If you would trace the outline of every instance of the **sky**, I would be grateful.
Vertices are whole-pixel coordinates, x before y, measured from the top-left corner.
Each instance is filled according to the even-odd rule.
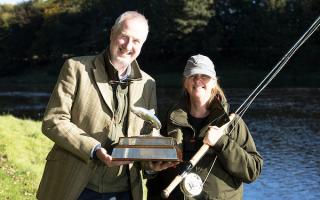
[[[8,3],[13,4],[19,3],[24,1],[28,1],[26,0],[0,0],[0,4]]]

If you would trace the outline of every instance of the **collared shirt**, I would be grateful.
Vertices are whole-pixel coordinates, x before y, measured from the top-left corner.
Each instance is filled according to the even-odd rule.
[[[123,76],[119,75],[119,80],[122,81],[126,81],[128,78],[131,72],[131,65],[127,66],[125,73],[126,72]]]

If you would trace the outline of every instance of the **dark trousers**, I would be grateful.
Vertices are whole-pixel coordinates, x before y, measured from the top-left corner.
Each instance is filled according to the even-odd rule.
[[[79,200],[132,200],[131,193],[129,192],[125,192],[107,193],[99,193],[89,189],[85,188],[78,199]]]

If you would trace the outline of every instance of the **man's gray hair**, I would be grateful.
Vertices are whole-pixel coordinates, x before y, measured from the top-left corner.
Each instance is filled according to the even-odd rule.
[[[126,11],[117,18],[113,26],[114,29],[117,30],[120,28],[122,22],[129,19],[133,19],[135,18],[139,19],[143,22],[145,22],[147,29],[148,33],[149,32],[149,28],[148,21],[145,17],[145,16],[136,11]]]

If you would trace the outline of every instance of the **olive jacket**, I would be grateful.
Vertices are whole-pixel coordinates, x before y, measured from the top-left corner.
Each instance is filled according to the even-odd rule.
[[[114,122],[114,112],[112,108],[112,104],[113,92],[106,73],[104,57],[106,54],[106,50],[100,54],[95,56],[89,56],[77,57],[69,59],[65,62],[62,68],[56,85],[53,91],[50,99],[43,119],[42,130],[45,135],[54,142],[54,146],[47,156],[47,160],[42,178],[37,194],[37,198],[43,200],[57,199],[62,200],[73,200],[77,199],[94,173],[97,166],[102,162],[91,159],[91,151],[99,143],[107,149],[118,141],[118,136],[113,134]],[[142,107],[156,110],[156,88],[154,79],[141,70],[135,60],[131,65],[132,66],[130,76],[134,77],[129,82],[128,105],[133,106]],[[129,164],[129,176],[132,195],[134,200],[139,200],[143,199],[141,170],[139,163]],[[128,109],[128,136],[136,136],[142,134],[145,129],[145,122]],[[117,176],[120,167],[108,167],[108,175],[113,176]]]
[[[204,156],[192,170],[192,172],[200,176],[203,182],[208,174],[208,177],[204,184],[202,193],[198,196],[185,198],[188,199],[223,199],[234,200],[243,198],[243,182],[248,183],[252,182],[258,177],[261,172],[263,162],[262,158],[256,149],[254,141],[244,121],[237,115],[234,120],[231,122],[227,132],[231,131],[230,133],[222,136],[214,146],[210,148]],[[202,140],[205,135],[209,125],[217,126],[219,127],[229,121],[227,110],[228,105],[225,102],[223,106],[219,101],[214,101],[210,108],[210,114],[204,127],[202,127],[198,136],[195,132],[194,127],[191,126],[188,120],[188,109],[185,100],[181,100],[168,114],[167,131],[168,135],[177,139],[177,143],[183,151],[183,161],[189,161],[192,157],[203,144]],[[149,191],[149,199],[159,199],[161,190],[167,187],[174,178],[181,170],[183,163],[174,168],[170,168],[160,173],[155,179],[149,180],[147,184]],[[169,199],[184,199],[182,193],[178,187],[170,195]],[[217,158],[211,171],[209,171],[216,157]]]

